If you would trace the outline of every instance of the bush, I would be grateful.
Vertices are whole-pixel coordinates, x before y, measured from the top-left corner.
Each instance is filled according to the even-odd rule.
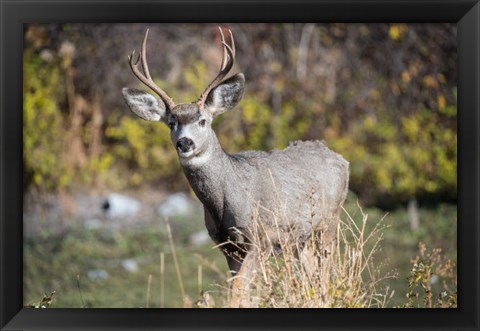
[[[457,190],[457,136],[455,130],[451,128],[450,120],[455,113],[455,108],[451,108],[449,115],[442,114],[438,111],[425,109],[418,113],[400,117],[398,125],[394,119],[382,113],[375,115],[366,116],[363,120],[352,124],[351,129],[342,136],[329,139],[331,147],[343,155],[351,163],[351,189],[362,192],[358,187],[376,187],[366,199],[372,201],[379,199],[381,204],[393,201],[405,202],[413,197],[423,198],[438,195],[442,195],[448,199],[456,198]],[[365,191],[362,195],[365,199]]]
[[[457,280],[456,265],[450,260],[445,259],[441,254],[441,249],[434,249],[428,252],[425,243],[419,243],[419,255],[411,261],[412,267],[409,277],[407,278],[408,282],[407,302],[402,306],[405,308],[457,308]]]
[[[69,174],[65,163],[64,142],[63,138],[67,135],[64,125],[64,118],[57,104],[58,99],[62,99],[63,93],[62,88],[63,84],[60,69],[54,64],[42,60],[39,54],[27,49],[24,53],[23,109],[23,154],[24,172],[34,186],[49,190],[60,188],[67,186],[73,178]]]

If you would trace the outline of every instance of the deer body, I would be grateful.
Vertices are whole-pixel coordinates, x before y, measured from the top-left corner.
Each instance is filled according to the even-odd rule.
[[[235,154],[228,154],[222,148],[211,126],[214,117],[234,108],[242,97],[245,79],[241,73],[223,80],[233,65],[235,46],[230,32],[231,45],[227,44],[221,30],[224,54],[219,74],[206,89],[197,102],[176,105],[171,98],[154,83],[150,76],[146,59],[146,42],[148,31],[144,39],[141,52],[135,63],[132,54],[129,58],[132,70],[137,77],[160,96],[161,102],[151,94],[134,89],[124,88],[123,94],[132,112],[143,119],[163,122],[171,128],[171,140],[177,151],[182,168],[193,190],[204,206],[205,222],[209,234],[225,255],[230,269],[237,279],[232,286],[234,290],[244,287],[255,267],[255,256],[251,252],[251,242],[250,229],[254,220],[259,222],[268,235],[269,242],[274,245],[280,245],[279,232],[287,232],[292,240],[303,242],[315,231],[321,231],[326,243],[332,241],[335,237],[339,211],[346,197],[349,177],[348,164],[340,155],[332,151],[321,141],[292,142],[285,150],[239,152]],[[233,292],[233,305],[238,306],[240,292]],[[144,74],[137,67],[141,57]]]
[[[348,163],[340,156],[330,150],[320,141],[295,142],[284,150],[274,150],[270,152],[249,151],[230,155],[219,148],[217,153],[202,166],[183,165],[184,172],[197,196],[205,207],[205,211],[210,216],[206,220],[206,225],[210,235],[216,243],[226,242],[231,236],[232,229],[246,230],[251,226],[252,218],[256,216],[262,220],[272,222],[266,226],[274,226],[272,219],[275,215],[277,224],[281,226],[296,226],[300,238],[309,236],[312,228],[319,228],[322,221],[337,215],[347,193],[348,177]],[[328,230],[330,235],[336,224],[329,224]],[[244,241],[248,238],[236,238],[237,241]],[[312,201],[318,202],[312,207]]]

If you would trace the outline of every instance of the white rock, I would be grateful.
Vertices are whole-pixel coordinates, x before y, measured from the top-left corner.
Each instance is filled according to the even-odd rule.
[[[165,217],[169,217],[181,215],[185,215],[193,212],[194,208],[192,201],[183,193],[177,193],[172,195],[171,195],[158,207],[157,211],[160,216]]]
[[[142,207],[140,202],[127,196],[115,193],[111,193],[103,203],[103,207],[106,213],[109,218],[134,216],[140,209]]]
[[[131,272],[135,272],[138,271],[138,264],[136,260],[134,259],[124,259],[126,260],[122,260],[121,264],[123,268],[127,271]]]

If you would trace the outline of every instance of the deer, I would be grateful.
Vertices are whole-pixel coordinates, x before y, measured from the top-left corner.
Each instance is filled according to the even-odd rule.
[[[226,40],[223,30],[219,26],[223,55],[218,73],[195,102],[177,103],[152,80],[147,63],[146,51],[148,28],[144,36],[141,50],[135,59],[135,49],[127,58],[132,72],[142,83],[158,95],[159,99],[150,93],[133,88],[122,88],[123,96],[132,113],[147,121],[162,122],[170,128],[171,141],[177,153],[181,167],[193,191],[203,205],[205,226],[211,238],[221,250],[224,255],[233,279],[231,283],[231,307],[248,307],[249,303],[242,296],[253,278],[258,258],[252,248],[251,226],[254,219],[259,220],[266,229],[276,226],[289,231],[291,240],[303,243],[314,232],[322,231],[323,240],[327,243],[334,241],[339,220],[339,214],[347,195],[349,176],[349,163],[340,155],[329,149],[324,141],[317,140],[292,142],[284,150],[258,151],[246,151],[230,154],[223,149],[212,127],[213,119],[235,108],[243,97],[245,78],[244,73],[237,73],[226,78],[234,65],[236,49],[232,31],[228,30],[230,43]],[[278,249],[280,239],[271,236],[270,240]],[[283,217],[277,217],[279,210]]]

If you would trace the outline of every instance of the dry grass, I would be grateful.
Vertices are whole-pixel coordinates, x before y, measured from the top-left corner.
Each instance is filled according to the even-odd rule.
[[[379,261],[373,261],[383,239],[383,232],[386,227],[382,219],[371,225],[367,216],[359,206],[359,219],[355,220],[345,210],[337,228],[337,239],[330,243],[325,243],[322,238],[322,232],[315,233],[302,244],[297,240],[292,240],[294,228],[287,231],[275,222],[273,227],[265,225],[256,217],[250,230],[252,241],[251,253],[256,254],[257,262],[253,277],[246,280],[248,285],[244,290],[243,297],[249,307],[272,308],[379,308],[386,307],[388,300],[395,294],[387,288],[382,287],[382,281],[395,276],[393,272],[382,274],[379,268]],[[213,307],[204,301],[202,307]]]
[[[415,258],[410,261],[412,265],[408,279],[407,277],[408,285],[407,302],[401,307],[406,308],[457,308],[457,271],[455,263],[441,254],[441,249],[437,248],[427,252],[427,246],[423,243],[419,243],[418,247],[419,253]]]

